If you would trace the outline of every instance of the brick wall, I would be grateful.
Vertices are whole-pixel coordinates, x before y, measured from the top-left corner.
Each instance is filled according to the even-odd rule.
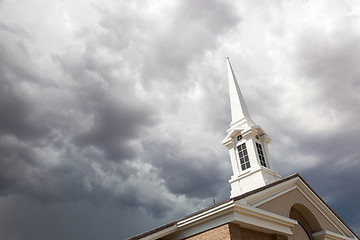
[[[196,235],[188,238],[185,239],[187,240],[231,240],[230,236],[229,225],[227,224],[209,230],[207,231]]]
[[[287,240],[288,237],[275,234],[269,234],[251,230],[250,229],[242,228],[238,225],[230,223],[230,224],[223,225],[209,230],[205,232],[196,235],[185,239],[188,240]]]
[[[287,240],[287,238],[288,237],[275,234],[269,234],[244,228],[242,228],[238,225],[234,224],[229,224],[231,239],[232,240]]]

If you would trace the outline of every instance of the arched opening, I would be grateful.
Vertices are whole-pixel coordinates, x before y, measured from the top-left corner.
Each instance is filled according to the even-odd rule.
[[[312,240],[312,233],[317,232],[322,230],[322,229],[319,223],[315,217],[308,208],[307,209],[304,205],[296,203],[292,206],[289,213],[289,217],[294,220],[298,221],[299,224],[295,226],[292,230],[293,234],[293,236],[289,237],[289,240],[294,240],[307,239]]]

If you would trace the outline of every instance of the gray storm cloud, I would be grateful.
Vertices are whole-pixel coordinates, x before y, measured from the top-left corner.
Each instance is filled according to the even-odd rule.
[[[39,0],[32,0],[25,3],[0,1],[0,234],[4,239],[122,239],[175,219],[210,205],[213,199],[220,201],[229,198],[229,187],[227,181],[231,174],[230,159],[221,142],[230,121],[225,62],[225,57],[230,56],[252,118],[266,130],[273,139],[270,150],[275,169],[284,176],[299,172],[355,232],[359,232],[359,214],[351,209],[360,201],[360,193],[357,187],[360,168],[357,135],[359,131],[359,49],[357,45],[360,7],[356,2],[346,1],[341,5],[326,2],[282,1],[261,4],[246,0],[235,3],[230,1],[160,1],[155,3],[84,0],[77,2],[46,2]]]

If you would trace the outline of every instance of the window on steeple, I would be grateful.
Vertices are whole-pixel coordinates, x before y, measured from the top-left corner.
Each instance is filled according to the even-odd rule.
[[[267,167],[266,164],[265,158],[264,155],[261,144],[260,144],[256,142],[256,145],[259,158],[260,162],[261,165],[265,167]]]
[[[240,161],[241,167],[242,170],[246,170],[246,169],[250,168],[250,164],[248,154],[245,143],[242,144],[238,146],[237,147],[238,152]]]
[[[241,141],[242,139],[242,135],[238,135],[237,137],[237,141]]]

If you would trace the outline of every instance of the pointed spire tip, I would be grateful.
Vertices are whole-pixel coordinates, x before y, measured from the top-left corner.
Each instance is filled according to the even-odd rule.
[[[228,57],[227,56],[228,77],[229,85],[230,99],[231,111],[232,119],[232,123],[235,123],[245,118],[249,120],[251,120],[248,110],[242,95],[237,81]]]

